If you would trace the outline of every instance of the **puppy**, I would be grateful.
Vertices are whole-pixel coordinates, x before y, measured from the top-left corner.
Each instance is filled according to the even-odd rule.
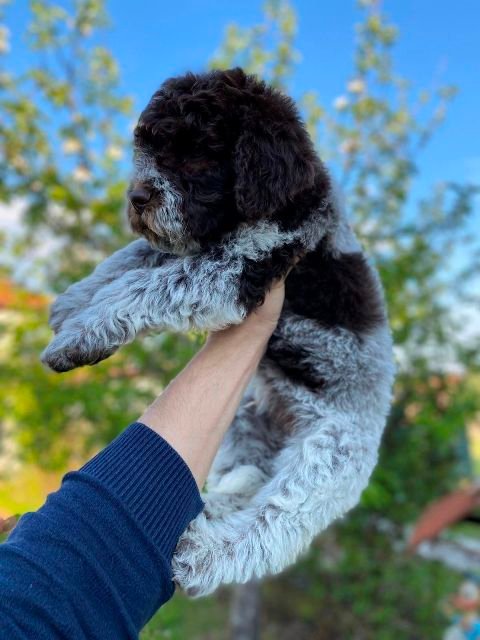
[[[56,335],[43,354],[43,361],[58,372],[102,360],[146,330],[217,330],[242,321],[262,300],[274,280],[286,274],[299,255],[304,256],[287,278],[285,305],[265,355],[222,444],[209,477],[205,509],[182,536],[173,561],[176,581],[192,595],[206,595],[223,583],[240,582],[281,571],[308,547],[314,536],[357,503],[376,462],[379,443],[389,409],[394,371],[391,338],[380,284],[348,224],[338,197],[290,98],[238,68],[196,75],[191,73],[165,81],[140,116],[134,139],[134,172],[129,191],[128,215],[133,229],[143,236],[106,260],[86,279],[72,286],[52,305],[51,325]]]

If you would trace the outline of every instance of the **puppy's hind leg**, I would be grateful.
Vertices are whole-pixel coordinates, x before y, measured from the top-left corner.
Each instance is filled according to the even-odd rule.
[[[266,483],[244,509],[232,513],[221,519],[209,519],[202,513],[194,520],[180,540],[173,559],[174,578],[189,595],[198,596],[210,594],[221,584],[246,582],[253,578],[277,573],[293,562],[299,554],[305,551],[315,535],[357,503],[375,462],[380,429],[369,435],[351,416],[337,414],[320,418],[311,436],[297,438],[278,457],[273,479]]]
[[[271,428],[269,415],[260,411],[255,395],[255,379],[245,395],[235,417],[226,434],[213,463],[207,482],[207,493],[203,496],[206,504],[205,512],[209,518],[220,518],[231,512],[244,507],[258,490],[271,478],[273,459],[280,446],[278,431]]]
[[[272,478],[263,485],[244,508],[216,520],[208,520],[202,513],[192,522],[181,539],[174,556],[174,573],[176,581],[191,595],[205,595],[215,590],[220,584],[236,582],[243,583],[253,578],[277,573],[293,562],[309,545],[313,537],[357,503],[375,465],[381,436],[390,404],[393,369],[390,334],[385,326],[361,340],[345,331],[318,329],[316,335],[318,355],[314,372],[326,381],[320,392],[277,377],[276,383],[293,419],[291,432],[272,464]],[[291,337],[302,335],[298,327]]]

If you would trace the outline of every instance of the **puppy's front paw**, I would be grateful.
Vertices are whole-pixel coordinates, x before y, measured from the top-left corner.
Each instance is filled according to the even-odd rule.
[[[56,372],[65,372],[81,366],[95,364],[105,359],[117,350],[117,346],[107,346],[94,335],[87,332],[85,328],[80,328],[78,332],[70,331],[61,331],[50,343],[41,355],[42,362]]]

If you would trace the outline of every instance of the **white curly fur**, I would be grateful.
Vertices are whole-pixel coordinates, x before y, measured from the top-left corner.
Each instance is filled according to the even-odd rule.
[[[330,382],[325,387],[332,389],[321,400],[316,393],[293,383],[269,366],[261,368],[228,432],[215,460],[208,482],[208,491],[204,497],[206,508],[189,527],[181,539],[174,558],[174,571],[177,582],[193,596],[206,595],[223,583],[240,582],[277,573],[293,562],[319,532],[356,505],[376,463],[379,444],[390,404],[393,374],[391,334],[384,325],[362,341],[346,330],[320,330],[298,316],[282,314],[280,333],[302,346],[315,344],[315,362],[318,372]],[[289,433],[283,433],[277,417],[271,415],[269,409],[277,404],[280,398],[291,424]]]
[[[308,547],[312,538],[356,504],[376,463],[379,444],[389,406],[394,372],[390,332],[386,323],[360,336],[342,328],[322,329],[318,323],[283,310],[276,334],[310,353],[308,364],[327,382],[321,394],[291,380],[267,358],[263,360],[216,457],[208,481],[205,510],[190,525],[180,541],[174,557],[173,568],[176,581],[191,595],[206,595],[223,583],[240,582],[281,571]],[[42,356],[45,363],[60,371],[99,360],[146,329],[186,330],[190,328],[213,330],[241,322],[247,313],[238,300],[238,287],[245,260],[260,260],[274,249],[298,239],[307,250],[313,249],[327,233],[332,253],[359,250],[359,245],[348,224],[338,197],[334,196],[333,214],[326,225],[324,209],[332,204],[327,202],[298,229],[286,232],[270,221],[239,227],[212,253],[178,256],[152,249],[144,240],[137,240],[102,263],[91,276],[69,288],[52,306],[51,323],[57,334]],[[162,224],[175,230],[178,201],[173,202],[170,223],[163,214]],[[381,294],[379,281],[372,268],[372,274]]]

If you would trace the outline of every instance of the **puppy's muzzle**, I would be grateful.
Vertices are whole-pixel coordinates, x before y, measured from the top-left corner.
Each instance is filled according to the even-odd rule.
[[[128,192],[128,196],[131,203],[135,210],[140,214],[142,213],[147,205],[150,201],[152,197],[152,192],[144,187],[137,187]]]

